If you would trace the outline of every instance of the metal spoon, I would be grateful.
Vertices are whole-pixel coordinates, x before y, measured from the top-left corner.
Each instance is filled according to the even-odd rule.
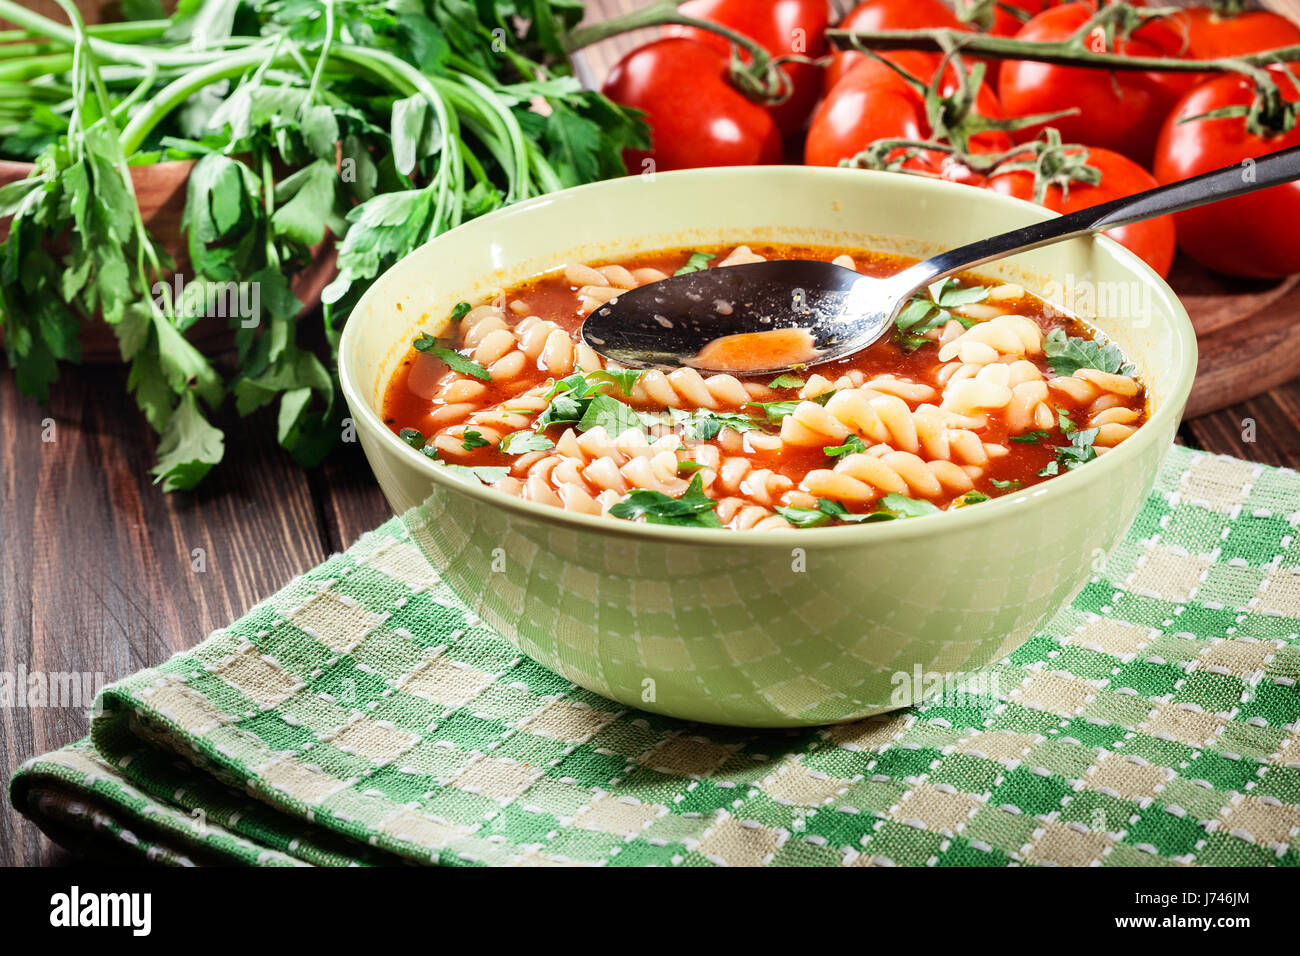
[[[895,318],[915,293],[938,280],[1000,258],[1075,237],[1087,235],[1300,179],[1300,146],[1256,158],[1252,163],[1230,166],[962,246],[920,262],[888,277],[870,277],[824,261],[777,260],[694,271],[629,290],[594,311],[584,322],[581,336],[599,354],[629,367],[690,365],[702,370],[768,374],[838,360],[872,345],[893,327]],[[776,336],[728,340],[724,337],[778,331]],[[802,337],[806,348],[792,352],[789,347]],[[784,339],[779,348],[769,348],[777,337]]]

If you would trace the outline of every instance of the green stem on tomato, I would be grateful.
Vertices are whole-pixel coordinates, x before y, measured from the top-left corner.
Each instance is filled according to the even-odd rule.
[[[947,28],[926,28],[907,30],[858,31],[833,29],[827,31],[827,39],[840,50],[915,50],[940,53],[955,48],[964,54],[986,57],[1023,60],[1066,66],[1104,68],[1114,70],[1199,73],[1204,72],[1246,72],[1252,74],[1275,62],[1300,60],[1300,44],[1223,59],[1201,60],[1099,53],[1088,49],[1072,40],[1056,41],[1032,41],[989,35],[974,34]]]

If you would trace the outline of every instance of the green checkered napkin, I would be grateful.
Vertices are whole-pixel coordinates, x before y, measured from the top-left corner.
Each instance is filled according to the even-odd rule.
[[[476,621],[428,568],[395,518],[192,650],[107,688],[89,738],[24,764],[10,785],[13,803],[57,839],[82,847],[94,839],[162,863],[227,862],[273,865],[417,862],[452,864],[754,865],[1300,864],[1300,474],[1175,448],[1140,516],[1100,576],[1028,643],[992,668],[1000,695],[981,706],[933,704],[848,725],[788,732],[757,732],[693,725],[623,708],[540,667]]]

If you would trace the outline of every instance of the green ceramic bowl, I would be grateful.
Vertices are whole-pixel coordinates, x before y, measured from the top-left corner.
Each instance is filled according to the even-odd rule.
[[[828,168],[750,167],[685,171],[599,183],[521,203],[456,228],[410,254],[371,285],[347,323],[340,349],[342,386],[366,454],[389,501],[431,562],[473,610],[530,657],[588,689],[634,707],[698,721],[768,727],[832,723],[893,709],[995,661],[1023,642],[1093,576],[1139,510],[1174,434],[1196,370],[1196,341],[1189,320],[1170,288],[1136,257],[1110,240],[1076,240],[1034,251],[981,270],[984,275],[1016,281],[1092,321],[1134,361],[1151,394],[1151,420],[1112,453],[1049,482],[954,513],[882,524],[758,533],[653,526],[566,513],[463,483],[398,440],[378,414],[384,387],[418,331],[437,332],[456,302],[490,297],[497,289],[563,264],[701,244],[786,241],[924,255],[1050,216],[1039,207],[974,188],[894,174]],[[964,692],[984,690],[977,678]]]

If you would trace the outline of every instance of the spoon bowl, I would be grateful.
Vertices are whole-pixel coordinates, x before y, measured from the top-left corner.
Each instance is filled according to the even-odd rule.
[[[894,317],[883,307],[896,295],[894,279],[864,276],[847,268],[823,261],[790,259],[698,270],[629,290],[594,311],[583,324],[583,338],[598,352],[627,367],[669,367],[687,365],[703,370],[760,374],[838,360],[877,340],[890,326]],[[724,350],[717,347],[730,343],[740,347]]]

